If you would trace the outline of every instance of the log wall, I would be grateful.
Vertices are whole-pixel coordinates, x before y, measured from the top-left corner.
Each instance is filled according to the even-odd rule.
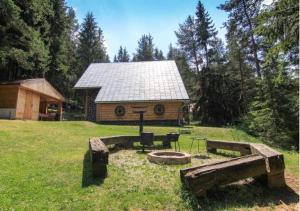
[[[3,86],[0,86],[0,108],[16,108],[17,99],[18,93],[18,86],[16,85],[7,85]]]
[[[16,119],[17,119],[38,120],[39,116],[40,96],[40,95],[31,91],[19,88],[18,97],[16,108]]]
[[[135,113],[133,113],[134,108],[131,107],[142,106],[147,106],[146,111],[146,113],[144,113],[144,120],[177,120],[181,118],[182,118],[182,114],[181,110],[182,102],[176,102],[178,101],[174,102],[159,102],[137,103],[98,103],[96,106],[96,121],[138,121],[139,119],[139,114]],[[165,111],[163,115],[156,115],[154,112],[154,106],[158,104],[163,104],[165,108]],[[124,106],[125,108],[125,115],[123,116],[118,116],[115,114],[115,110],[116,106]]]

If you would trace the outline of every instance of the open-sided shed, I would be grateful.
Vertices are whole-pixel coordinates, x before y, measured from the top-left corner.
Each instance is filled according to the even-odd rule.
[[[62,104],[65,100],[63,96],[48,82],[43,78],[36,79],[32,79],[22,80],[11,82],[0,83],[0,118],[19,119],[34,120],[38,120],[42,116],[47,116],[48,106],[50,104],[57,105],[57,109],[58,119],[62,119]]]

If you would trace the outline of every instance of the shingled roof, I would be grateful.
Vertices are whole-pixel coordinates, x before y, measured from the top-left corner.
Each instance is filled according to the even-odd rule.
[[[79,89],[99,88],[100,89],[94,102],[120,102],[127,101],[125,102],[138,101],[167,101],[171,100],[182,101],[189,100],[189,98],[178,70],[175,61],[150,61],[148,62],[138,62],[116,63],[91,63],[87,69],[76,84],[74,88]]]

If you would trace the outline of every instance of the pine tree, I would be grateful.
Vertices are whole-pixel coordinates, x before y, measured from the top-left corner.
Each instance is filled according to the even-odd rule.
[[[213,41],[215,38],[217,34],[217,32],[208,13],[205,9],[201,1],[199,1],[196,10],[196,24],[195,28],[197,40],[197,42],[204,51],[205,58],[206,62],[206,66],[208,66],[210,62],[208,53],[209,54],[208,50],[209,46]]]
[[[115,54],[113,62],[118,62],[117,56]]]
[[[199,74],[200,72],[200,65],[201,65],[203,61],[200,53],[201,49],[198,43],[198,41],[196,32],[196,28],[195,19],[191,16],[189,16],[183,24],[179,24],[179,30],[174,33],[176,34],[178,41],[178,43],[182,49],[188,57],[191,63],[192,62],[196,69]]]
[[[157,48],[155,48],[154,53],[154,60],[160,61],[161,60],[165,60],[165,58],[163,54],[162,50],[160,50]]]
[[[247,60],[250,63],[254,63],[255,70],[258,78],[261,78],[261,70],[259,56],[259,47],[258,40],[254,33],[254,30],[256,26],[256,19],[259,13],[261,6],[262,0],[229,0],[219,6],[219,8],[229,13],[229,18],[235,20],[237,25],[247,39],[248,42],[249,54],[253,56]]]
[[[282,0],[274,2],[259,15],[259,20],[256,31],[261,40],[262,50],[261,54],[263,59],[262,69],[263,79],[257,84],[260,88],[259,93],[255,98],[250,107],[250,111],[245,121],[250,131],[262,136],[267,141],[290,148],[294,147],[299,148],[299,114],[298,110],[299,100],[299,81],[297,77],[294,77],[294,69],[299,69],[299,63],[293,58],[298,57],[298,53],[299,43],[299,38],[294,36],[299,30],[298,20],[299,18],[299,9],[295,2]]]
[[[81,76],[83,71],[87,68],[90,63],[97,62],[106,62],[108,59],[104,45],[104,40],[103,36],[102,31],[98,26],[92,13],[88,13],[85,18],[83,24],[81,25],[81,29],[79,33],[79,40],[78,49],[77,54],[78,52],[79,68],[80,68],[78,73],[77,74],[79,78]]]
[[[249,104],[252,98],[255,91],[253,88],[255,87],[255,77],[251,68],[247,63],[246,56],[247,58],[247,51],[245,50],[247,45],[247,39],[243,38],[243,33],[237,27],[235,20],[231,20],[226,24],[227,32],[226,36],[227,44],[227,52],[228,66],[230,74],[232,78],[239,82],[240,88],[240,92],[238,101],[240,113],[241,115],[245,114],[248,110]]]
[[[123,53],[122,62],[129,62],[130,61],[130,57],[125,47],[124,46]]]
[[[120,46],[117,56],[115,56],[114,61],[115,62],[129,62],[130,58],[128,53],[125,47],[124,48],[121,46]]]
[[[52,15],[51,6],[48,1],[29,1],[31,2],[21,1],[4,0],[0,2],[0,69],[1,73],[0,80],[14,80],[22,78],[38,77],[42,77],[48,69],[49,59],[49,50],[47,47],[47,35],[49,31],[49,25],[48,21],[45,17]],[[22,11],[28,11],[25,13]]]
[[[133,61],[153,61],[154,59],[154,49],[153,38],[150,34],[148,35],[142,35],[141,39],[138,42],[138,48],[136,49],[136,53],[133,58]]]

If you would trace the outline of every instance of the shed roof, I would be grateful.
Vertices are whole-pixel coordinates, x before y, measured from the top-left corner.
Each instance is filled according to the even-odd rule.
[[[167,101],[172,100],[182,101],[189,100],[188,95],[178,70],[175,61],[150,61],[146,62],[138,62],[116,63],[91,63],[87,69],[73,88],[78,89],[98,88],[100,89],[94,102],[109,102],[152,101],[163,100]]]
[[[31,91],[37,92],[41,94],[49,97],[59,101],[65,101],[65,98],[49,83],[46,79],[42,78],[36,78],[34,79],[28,79],[15,81],[7,82],[0,83],[0,85],[18,85],[28,90],[33,90]]]

